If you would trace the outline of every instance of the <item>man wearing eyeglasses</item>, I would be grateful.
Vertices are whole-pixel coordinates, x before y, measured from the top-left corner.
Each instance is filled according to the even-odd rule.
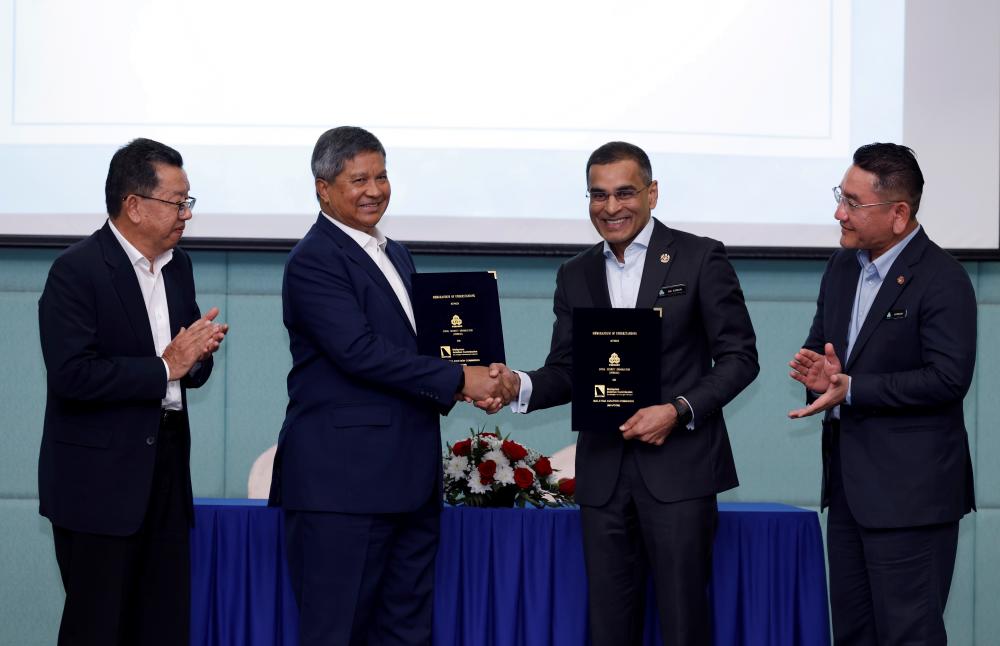
[[[791,377],[806,386],[808,406],[789,413],[793,419],[824,412],[822,507],[829,508],[827,535],[833,632],[836,644],[946,644],[944,613],[956,557],[959,520],[975,506],[972,468],[962,402],[971,384],[976,353],[976,299],[969,277],[956,260],[930,240],[916,219],[924,181],[912,150],[896,144],[877,143],[859,147],[839,187],[833,188],[843,250],[836,252],[827,264],[812,325],[805,345],[791,360]]]
[[[576,501],[580,504],[588,582],[591,637],[594,646],[642,643],[646,582],[652,571],[665,646],[711,644],[711,614],[707,595],[717,517],[716,494],[739,485],[721,408],[752,382],[758,372],[755,336],[737,277],[721,243],[669,228],[650,216],[658,201],[658,188],[647,153],[632,144],[611,141],[593,152],[586,166],[590,219],[604,241],[563,264],[557,274],[554,301],[555,320],[549,356],[541,370],[504,373],[520,390],[512,409],[525,413],[570,402],[572,379],[572,310],[577,307],[656,308],[662,312],[662,343],[649,351],[659,353],[661,364],[660,403],[642,409],[608,433],[579,433],[576,454]]]
[[[180,153],[158,142],[138,138],[117,151],[111,160],[105,188],[108,221],[94,234],[67,249],[53,263],[39,303],[40,340],[47,373],[47,401],[39,462],[40,513],[51,520],[57,560],[66,595],[58,641],[60,645],[188,644],[189,634],[189,529],[194,516],[189,468],[190,436],[185,390],[203,385],[212,371],[212,357],[229,328],[215,322],[217,307],[202,316],[197,305],[190,257],[176,246],[194,207]]]

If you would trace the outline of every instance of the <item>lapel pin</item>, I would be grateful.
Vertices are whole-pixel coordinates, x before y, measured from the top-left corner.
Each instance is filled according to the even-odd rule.
[[[901,275],[897,277],[896,281],[898,285],[902,285],[905,283],[905,279],[903,275]]]
[[[664,253],[659,258],[660,262],[664,264],[669,263],[670,259],[670,255],[666,253]]]

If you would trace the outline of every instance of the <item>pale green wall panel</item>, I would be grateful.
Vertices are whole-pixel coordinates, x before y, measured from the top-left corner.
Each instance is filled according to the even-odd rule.
[[[979,323],[976,394],[977,414],[973,419],[976,435],[969,442],[975,442],[974,469],[977,487],[976,494],[979,507],[1000,507],[1000,395],[1000,343],[997,338],[1000,333],[1000,305],[979,305]],[[1000,544],[998,544],[998,556],[1000,556]],[[995,281],[1000,284],[1000,275]],[[971,422],[967,416],[966,423]],[[969,403],[967,398],[966,411]]]
[[[978,519],[975,514],[964,517],[960,524],[958,549],[950,593],[945,615],[945,622],[948,635],[948,644],[955,646],[974,646],[975,606],[975,587],[977,576],[975,565],[976,528]]]
[[[1000,510],[995,508],[985,509],[981,506],[979,511],[975,516],[975,567],[974,598],[971,603],[975,619],[974,643],[983,646],[1000,643]],[[998,464],[1000,456],[994,456],[994,465]]]
[[[276,441],[287,399],[285,381],[290,361],[279,301],[285,252],[196,252],[192,252],[202,309],[217,305],[233,328],[216,359],[215,374],[204,388],[189,392],[193,434],[192,469],[196,496],[245,496],[247,475],[254,458]],[[5,441],[0,456],[0,618],[0,644],[53,644],[62,598],[48,523],[37,515],[36,468],[45,396],[44,375],[37,333],[37,300],[56,249],[0,249],[0,429]],[[820,468],[819,420],[789,421],[787,411],[802,404],[802,389],[788,377],[787,361],[806,338],[825,261],[735,260],[758,338],[762,374],[725,411],[742,486],[722,496],[724,500],[773,500],[815,508],[819,502]],[[976,476],[980,512],[962,521],[958,560],[946,619],[952,644],[991,644],[1000,630],[1000,435],[997,431],[1000,381],[1000,263],[966,263],[979,299],[979,350],[975,380],[965,405]],[[498,271],[508,364],[521,369],[538,368],[547,354],[553,319],[551,299],[560,259],[493,256],[423,256],[415,257],[420,271]],[[548,454],[574,442],[566,406],[525,416],[503,411],[492,418],[466,405],[459,405],[441,422],[445,441],[462,439],[470,427],[493,426]]]
[[[287,254],[283,252],[247,252],[245,253],[229,253],[228,258],[228,290],[230,294],[271,294],[280,296],[281,292],[283,269]],[[280,306],[278,312],[280,324]]]
[[[0,497],[37,497],[37,459],[44,415],[46,384],[38,331],[37,314],[38,292],[13,291],[0,293],[0,330],[0,435],[3,439],[0,454]]]
[[[52,262],[59,252],[51,249],[32,249],[0,248],[0,292],[34,292],[39,295],[43,289]]]
[[[226,426],[225,405],[227,394],[225,379],[230,348],[228,338],[214,356],[213,373],[207,383],[196,389],[188,389],[187,394],[191,432],[191,470],[194,495],[204,497],[224,497],[224,466],[226,458],[224,440]],[[198,301],[203,313],[213,306],[220,308],[220,314],[215,321],[226,322],[229,318],[226,293],[199,291]],[[220,273],[209,262],[198,262],[203,274],[216,275]]]
[[[748,305],[758,340],[758,349],[761,371],[755,381],[724,410],[741,485],[737,490],[726,495],[723,499],[748,501],[777,500],[802,505],[819,505],[820,462],[819,419],[789,420],[787,412],[804,404],[804,391],[800,385],[789,378],[787,364],[804,340],[815,308],[814,304],[806,302],[753,301]]]
[[[225,295],[228,290],[227,280],[229,268],[227,264],[228,254],[224,252],[208,251],[191,251],[190,255],[193,267],[198,303],[203,312],[214,306],[222,308],[223,303],[213,299],[218,295]]]
[[[281,297],[275,294],[239,294],[229,296],[229,309],[232,328],[228,358],[229,362],[224,384],[228,393],[226,408],[226,477],[225,496],[230,497],[245,497],[247,493],[247,480],[250,468],[260,453],[276,443],[283,420],[287,401],[286,377],[291,365],[287,335],[281,319]]]
[[[0,500],[0,583],[0,646],[39,646],[55,644],[64,597],[53,548],[51,527],[47,520],[38,515],[38,500]]]

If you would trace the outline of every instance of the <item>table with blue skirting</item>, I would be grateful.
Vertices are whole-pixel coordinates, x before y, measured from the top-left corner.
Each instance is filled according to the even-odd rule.
[[[434,646],[582,646],[587,643],[587,592],[578,509],[482,509],[445,507],[441,521],[441,539],[436,568]],[[829,646],[830,640],[825,565],[818,516],[814,511],[773,503],[720,503],[719,525],[715,544],[711,591],[715,645]],[[199,499],[195,505],[196,524],[191,536],[192,582],[191,646],[292,646],[297,644],[297,610],[287,576],[283,550],[283,520],[280,510],[264,506],[264,501],[227,499]],[[647,599],[646,645],[659,644],[658,621],[651,600]]]

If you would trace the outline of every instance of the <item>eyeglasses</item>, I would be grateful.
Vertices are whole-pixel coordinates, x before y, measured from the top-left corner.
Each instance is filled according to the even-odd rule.
[[[640,189],[628,188],[619,189],[611,192],[599,190],[588,191],[587,195],[591,203],[600,204],[608,201],[609,197],[613,195],[618,202],[625,202],[634,199],[637,195],[650,187],[652,182]]]
[[[145,199],[152,200],[171,205],[177,207],[178,215],[182,215],[185,209],[192,211],[197,201],[195,197],[190,197],[187,199],[182,201],[176,202],[139,194],[133,194],[137,197]]]
[[[838,205],[842,204],[849,209],[854,209],[865,208],[884,205],[894,204],[903,200],[886,201],[877,203],[861,204],[857,203],[844,195],[841,187],[837,186],[832,188],[835,201]]]

